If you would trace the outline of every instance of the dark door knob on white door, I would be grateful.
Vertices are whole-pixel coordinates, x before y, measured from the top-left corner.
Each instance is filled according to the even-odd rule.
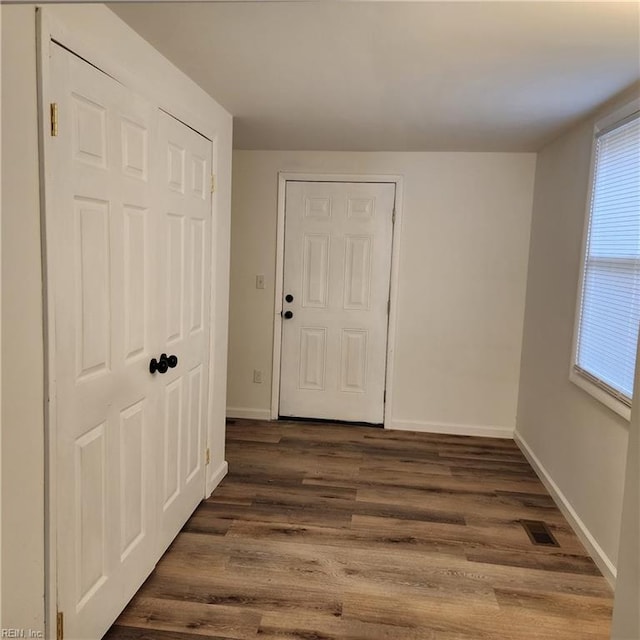
[[[163,353],[158,360],[154,358],[150,361],[149,368],[150,373],[153,374],[156,372],[163,374],[167,372],[169,368],[173,368],[177,366],[178,362],[177,356],[173,354],[169,356],[165,353]]]

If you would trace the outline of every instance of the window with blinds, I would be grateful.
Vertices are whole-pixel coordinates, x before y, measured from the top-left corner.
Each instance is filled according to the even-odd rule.
[[[630,407],[633,393],[636,352],[640,319],[640,111],[596,133],[589,221],[584,260],[575,351],[574,371],[624,404]]]

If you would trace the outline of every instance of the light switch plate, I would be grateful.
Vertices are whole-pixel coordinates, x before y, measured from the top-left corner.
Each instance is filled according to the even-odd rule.
[[[256,275],[256,289],[264,289],[265,287],[264,275]]]

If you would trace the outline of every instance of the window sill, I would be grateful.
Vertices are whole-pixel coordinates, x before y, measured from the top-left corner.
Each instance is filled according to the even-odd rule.
[[[590,381],[572,368],[569,376],[569,380],[613,411],[626,420],[630,422],[631,414],[631,408],[627,405],[611,395],[601,388]]]

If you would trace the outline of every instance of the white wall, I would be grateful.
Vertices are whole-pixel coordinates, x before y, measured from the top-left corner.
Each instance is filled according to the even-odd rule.
[[[2,14],[2,363],[2,580],[2,623],[5,628],[22,627],[43,631],[44,627],[44,427],[42,295],[37,134],[35,27],[34,7],[2,5]]]
[[[404,178],[404,208],[401,235],[397,334],[392,425],[401,428],[476,431],[476,427],[488,427],[491,432],[511,435],[515,422],[535,160],[535,154],[467,153],[383,153],[235,151],[233,168],[230,339],[227,405],[229,414],[268,418],[270,410],[278,171],[356,174],[401,174]],[[263,370],[264,384],[252,383],[253,369]],[[255,290],[256,274],[265,274],[265,290]]]
[[[614,106],[609,106],[541,150],[538,155],[535,186],[517,426],[517,434],[560,500],[568,504],[570,520],[580,528],[585,542],[608,578],[613,580],[617,558],[627,445],[628,423],[569,381],[569,374],[584,223],[594,122]]]
[[[612,640],[635,640],[640,637],[640,404],[635,402],[631,419],[625,478],[625,489],[618,560],[618,572],[616,584],[612,631]],[[636,361],[635,390],[640,389],[640,347]]]
[[[34,6],[2,6],[2,165],[2,346],[2,428],[2,622],[5,627],[44,629],[45,554],[45,517],[44,513],[45,479],[44,382],[43,329],[36,88],[36,39]],[[103,5],[47,7],[47,24],[55,26],[57,38],[148,98],[216,140],[218,155],[214,221],[216,258],[214,267],[213,360],[215,369],[211,384],[212,405],[209,422],[212,462],[208,469],[208,487],[220,480],[224,467],[224,437],[231,175],[231,116]]]

